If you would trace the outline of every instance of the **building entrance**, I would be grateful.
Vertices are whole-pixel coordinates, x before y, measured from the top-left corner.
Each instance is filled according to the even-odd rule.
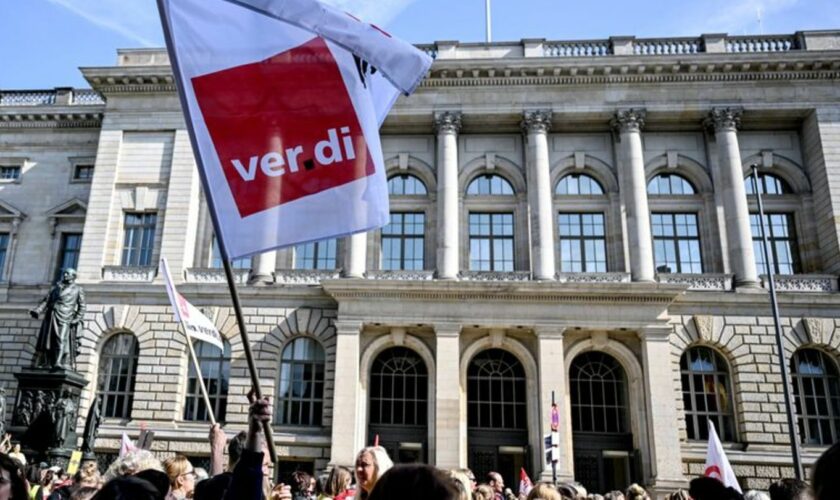
[[[369,388],[369,414],[368,441],[373,443],[378,435],[380,445],[386,448],[394,463],[425,463],[429,460],[427,456],[428,436],[428,374],[426,365],[416,351],[403,347],[394,347],[385,350],[378,355],[372,364]]]
[[[633,436],[629,428],[627,386],[624,370],[615,358],[600,352],[589,352],[580,355],[573,360],[569,373],[573,436],[574,468],[575,479],[580,482],[591,492],[604,493],[614,490],[623,490],[630,484],[638,480],[636,469],[638,462],[633,447]]]
[[[500,349],[488,349],[475,356],[469,365],[467,375],[468,465],[481,483],[490,471],[500,472],[507,486],[516,489],[520,468],[530,470],[527,422],[527,405],[526,378],[523,366],[512,354]]]

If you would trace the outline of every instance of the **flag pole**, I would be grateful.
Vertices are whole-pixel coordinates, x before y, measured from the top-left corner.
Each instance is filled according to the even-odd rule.
[[[491,0],[485,0],[486,27],[486,42],[488,43],[492,42],[491,14]]]
[[[198,383],[200,387],[201,393],[210,419],[211,425],[215,426],[217,423],[204,381],[203,376],[193,345],[192,340],[186,332],[185,332],[188,348],[197,376]]]
[[[758,165],[751,164],[751,179],[758,206],[760,223],[760,233],[766,273],[768,278],[771,306],[774,322],[778,362],[781,373],[788,427],[795,475],[797,480],[803,480],[803,470],[801,460],[799,438],[796,425],[788,374],[788,365],[784,354],[780,316],[777,300],[773,269],[771,267],[765,225],[765,218],[761,193],[758,180]]]
[[[205,173],[203,162],[194,129],[190,109],[184,91],[177,92],[185,116],[187,128],[205,195],[218,244],[221,258],[242,342],[251,380],[254,395],[258,400],[263,397],[246,327],[225,242],[217,219],[214,200]],[[162,28],[175,80],[179,89],[186,88],[182,79],[177,54],[173,47],[173,42],[169,22],[169,15],[165,0],[156,0],[161,20]],[[269,454],[272,462],[277,463],[277,454],[270,422],[263,422],[263,429]]]

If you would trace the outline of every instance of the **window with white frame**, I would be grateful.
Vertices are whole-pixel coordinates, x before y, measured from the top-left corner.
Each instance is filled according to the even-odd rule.
[[[381,266],[383,270],[424,270],[425,214],[421,212],[391,212],[389,224],[384,227],[381,232]]]
[[[470,271],[492,271],[511,272],[514,268],[514,236],[513,213],[469,213]]]
[[[337,239],[330,239],[298,245],[295,248],[294,268],[302,270],[329,270],[336,269]]]
[[[606,272],[607,267],[605,226],[603,213],[563,213],[558,214],[558,241],[560,256],[560,272]]]
[[[152,259],[156,227],[156,213],[138,213],[126,212],[124,222],[124,239],[122,253],[122,266],[148,266],[152,265]]]

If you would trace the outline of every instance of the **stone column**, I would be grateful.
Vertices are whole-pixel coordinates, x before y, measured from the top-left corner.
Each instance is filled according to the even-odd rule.
[[[438,220],[437,249],[437,277],[441,279],[458,279],[460,253],[459,218],[458,150],[457,137],[461,127],[461,112],[443,112],[435,115],[435,129],[437,136],[437,216]]]
[[[361,326],[359,322],[338,320],[335,325],[337,337],[332,426],[331,455],[330,464],[335,465],[343,465],[353,467],[356,453],[360,450],[363,444],[363,423],[358,421],[359,410],[360,356],[360,336]]]
[[[674,364],[669,337],[672,330],[671,326],[656,326],[643,329],[641,333],[643,345],[644,391],[648,396],[646,400],[647,423],[651,464],[651,482],[658,492],[671,491],[687,481],[682,473],[682,461],[679,434],[677,427],[678,415],[676,404],[677,393],[674,383],[674,372],[677,368]]]
[[[559,441],[559,453],[560,459],[556,466],[558,479],[562,481],[567,480],[572,480],[574,476],[573,463],[572,433],[571,422],[564,418],[570,413],[567,407],[568,403],[566,395],[567,376],[564,358],[564,342],[563,337],[564,327],[552,326],[536,326],[535,331],[538,342],[538,355],[540,406],[539,410],[540,422],[540,437],[550,433],[551,423],[550,419],[552,395],[553,390],[560,417]],[[542,470],[541,479],[550,481],[552,477],[552,469],[550,465]],[[543,458],[547,450],[542,440],[541,445]]]
[[[550,172],[548,138],[552,117],[551,111],[538,111],[526,111],[523,115],[522,128],[526,135],[526,159],[531,242],[532,249],[531,264],[533,278],[537,280],[553,280],[555,276],[554,223],[554,214],[550,181]]]
[[[343,272],[343,276],[349,278],[363,278],[366,268],[367,235],[366,231],[361,233],[357,233],[345,238],[345,250]]]
[[[437,394],[435,396],[435,452],[434,463],[436,467],[445,469],[462,467],[466,464],[461,461],[466,449],[466,428],[461,415],[460,358],[459,336],[462,325],[454,323],[435,324],[436,338],[436,378],[435,385]]]
[[[721,191],[724,207],[724,225],[726,229],[729,262],[731,269],[735,276],[735,286],[755,288],[759,286],[752,240],[749,212],[744,183],[744,177],[737,134],[743,109],[737,108],[715,108],[710,113],[706,121],[707,126],[713,128],[717,147],[719,170],[715,177],[716,189]]]
[[[620,148],[621,168],[627,169],[628,193],[626,200],[626,213],[629,248],[630,272],[633,281],[650,282],[654,281],[654,264],[646,179],[641,137],[641,130],[644,125],[646,114],[644,109],[629,109],[617,111],[611,125],[617,130],[621,144]]]
[[[251,281],[257,283],[264,284],[273,282],[273,274],[276,268],[276,256],[277,254],[275,250],[270,250],[272,251],[265,252],[255,257],[253,266]]]

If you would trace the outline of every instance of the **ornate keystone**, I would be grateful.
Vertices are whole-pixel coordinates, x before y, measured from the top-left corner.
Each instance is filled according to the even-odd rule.
[[[461,128],[461,120],[462,116],[461,112],[453,112],[445,111],[447,112],[436,113],[434,121],[434,126],[435,132],[439,134],[444,133],[450,133],[457,134]]]
[[[546,133],[550,131],[552,124],[552,112],[549,110],[535,110],[531,111],[523,111],[523,119],[521,122],[521,127],[524,133],[534,132],[539,133]]]
[[[705,126],[716,131],[735,131],[740,127],[743,108],[737,107],[733,108],[713,108],[704,122]]]
[[[646,116],[646,110],[642,109],[631,109],[617,110],[610,123],[612,127],[620,132],[639,132],[644,128]]]

